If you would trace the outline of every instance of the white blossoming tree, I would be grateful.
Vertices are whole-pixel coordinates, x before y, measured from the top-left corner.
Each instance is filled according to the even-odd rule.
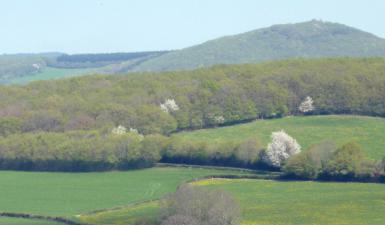
[[[303,102],[302,101],[299,107],[299,111],[303,113],[307,113],[313,111],[314,109],[313,103],[313,99],[309,96],[307,96]]]
[[[160,107],[162,111],[168,113],[172,112],[177,111],[179,110],[179,106],[176,103],[174,99],[166,99],[165,102],[160,104]]]
[[[299,145],[295,139],[288,135],[285,131],[282,130],[277,132],[273,132],[271,136],[272,140],[268,145],[265,156],[265,161],[270,165],[274,167],[281,167],[284,162],[289,158],[294,155],[300,153],[301,149],[300,145]]]
[[[215,124],[223,124],[225,122],[225,118],[222,116],[214,116],[213,121],[214,119]]]
[[[121,135],[126,133],[127,131],[126,127],[125,127],[121,125],[119,125],[119,126],[112,129],[112,133],[117,135]]]

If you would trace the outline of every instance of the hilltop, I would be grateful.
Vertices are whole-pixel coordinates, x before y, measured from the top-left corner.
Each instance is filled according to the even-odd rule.
[[[300,57],[305,58],[331,57],[348,56],[355,57],[378,56],[385,56],[385,40],[374,35],[342,24],[313,20],[308,22],[290,24],[276,25],[266,28],[259,29],[237,35],[227,36],[209,41],[202,44],[171,52],[144,62],[134,68],[135,71],[155,71],[192,69],[200,67],[207,67],[218,64],[232,64],[255,63],[257,62]]]

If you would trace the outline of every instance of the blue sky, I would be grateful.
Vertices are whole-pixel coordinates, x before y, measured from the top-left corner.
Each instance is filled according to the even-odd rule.
[[[301,22],[316,19],[341,23],[373,33],[378,36],[385,37],[385,0],[279,0],[149,0],[24,0],[0,0],[0,53],[41,52],[59,51],[68,53],[93,52],[118,52],[173,49],[178,49],[200,43],[217,37],[239,33],[276,24]]]

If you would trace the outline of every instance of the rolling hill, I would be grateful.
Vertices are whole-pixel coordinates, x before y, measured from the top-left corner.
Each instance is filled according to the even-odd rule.
[[[307,22],[292,24],[275,25],[267,28],[263,28],[240,34],[218,38],[198,45],[178,50],[168,51],[117,53],[83,54],[68,55],[64,53],[1,55],[0,60],[0,83],[23,83],[36,80],[67,77],[72,75],[71,69],[80,69],[84,71],[74,70],[73,75],[77,76],[91,73],[88,69],[92,69],[92,73],[109,74],[120,74],[130,72],[188,70],[222,64],[242,64],[296,58],[353,57],[385,57],[385,40],[374,35],[342,24],[313,20]],[[53,74],[49,76],[41,76],[46,67]]]
[[[253,63],[257,62],[300,57],[307,58],[330,57],[347,56],[356,57],[379,56],[385,56],[385,39],[380,38],[368,33],[342,24],[312,20],[312,21],[294,24],[275,25],[270,27],[256,30],[232,36],[227,36],[206,42],[202,44],[171,52],[143,62],[131,70],[138,71],[156,71],[179,70],[192,69],[202,67],[207,67],[218,64],[234,64]]]
[[[381,118],[346,115],[330,115],[327,116],[284,117],[286,118],[268,120],[259,120],[249,123],[213,129],[205,129],[189,132],[182,132],[174,134],[172,137],[188,141],[199,142],[221,142],[225,141],[232,142],[240,142],[252,138],[259,138],[265,147],[271,141],[270,136],[273,131],[284,130],[297,139],[304,151],[311,146],[326,140],[332,141],[338,146],[350,141],[355,141],[363,147],[368,156],[374,159],[380,159],[385,156],[385,150],[383,147],[385,144],[385,140],[382,136],[385,131],[385,119]]]

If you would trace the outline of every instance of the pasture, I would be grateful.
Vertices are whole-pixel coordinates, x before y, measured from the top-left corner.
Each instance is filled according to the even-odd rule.
[[[11,78],[7,80],[7,83],[14,84],[24,84],[32,81],[45,80],[57,79],[64,78],[72,77],[86,74],[92,72],[92,69],[76,69],[60,68],[46,67],[40,72],[24,76],[14,77],[16,78]]]
[[[329,140],[334,141],[338,146],[350,141],[355,141],[361,145],[369,157],[375,159],[380,159],[385,156],[385,118],[359,116],[337,115],[331,115],[329,116],[315,116],[287,117],[279,119],[263,120],[259,120],[249,123],[212,129],[204,129],[195,131],[178,133],[174,135],[176,137],[196,141],[206,142],[223,141],[229,141],[240,142],[253,137],[258,138],[265,146],[270,140],[270,136],[273,131],[284,130],[298,141],[303,150],[324,140]]]
[[[377,225],[382,225],[385,218],[385,191],[384,184],[356,183],[336,183],[304,182],[300,181],[296,182],[284,182],[265,180],[252,180],[244,179],[240,180],[222,179],[210,179],[196,182],[193,184],[211,188],[224,190],[230,192],[239,201],[242,211],[242,220],[241,225],[306,225],[310,224],[315,225],[360,225],[364,224]],[[85,215],[80,216],[82,221],[100,225],[125,224],[133,224],[137,221],[144,218],[154,218],[159,209],[156,201],[132,206],[117,210],[108,211]]]
[[[82,213],[86,213],[91,211],[122,206],[146,200],[156,199],[168,193],[175,191],[176,187],[183,182],[208,175],[223,174],[243,174],[244,172],[232,170],[221,170],[194,168],[176,168],[167,167],[163,168],[155,168],[131,171],[121,171],[86,173],[62,173],[40,172],[26,172],[4,171],[0,171],[0,212],[28,213],[42,215],[72,217]]]

